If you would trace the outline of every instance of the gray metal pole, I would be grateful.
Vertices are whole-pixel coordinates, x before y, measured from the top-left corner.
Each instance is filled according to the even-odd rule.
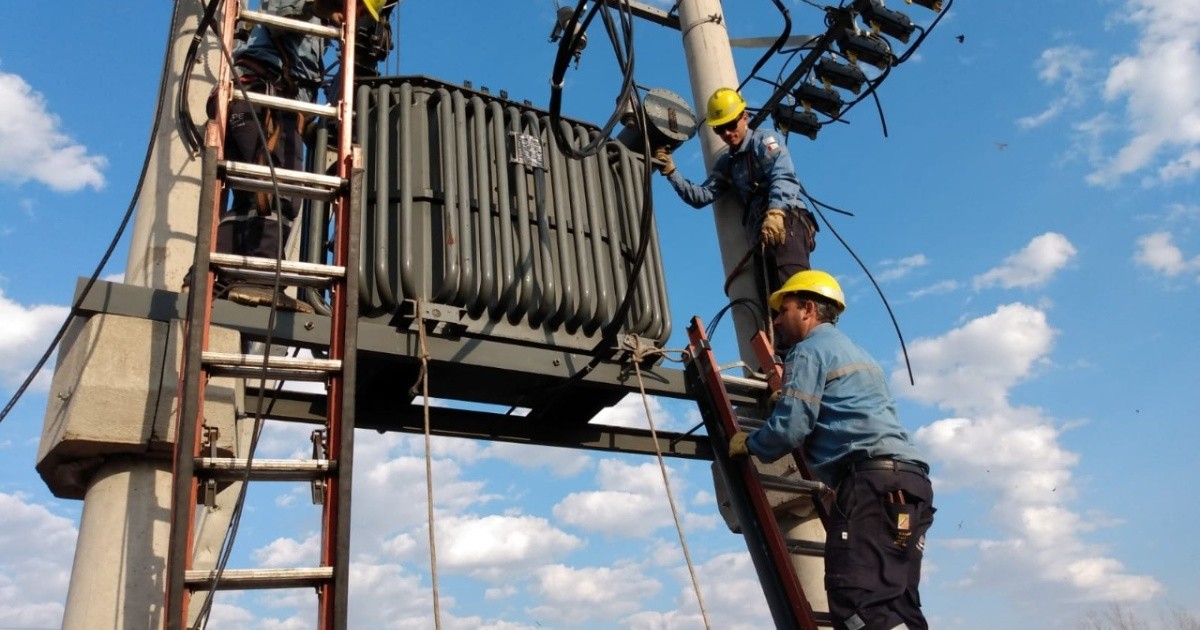
[[[737,88],[738,80],[720,0],[680,0],[678,6],[683,43],[696,110],[701,117],[705,113],[707,98],[719,87]],[[737,200],[727,197],[713,203],[713,215],[726,278],[747,251],[748,245],[741,219],[743,211]],[[741,359],[751,366],[757,361],[749,341],[759,327],[747,309],[733,309],[732,313]],[[710,169],[725,145],[707,125],[701,125],[698,132],[704,153],[706,169]],[[730,285],[729,300],[744,298],[756,299],[756,286],[751,274],[743,273]]]

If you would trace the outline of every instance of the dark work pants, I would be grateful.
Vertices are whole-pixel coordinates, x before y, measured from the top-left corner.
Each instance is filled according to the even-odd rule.
[[[759,268],[764,272],[754,274],[761,279],[765,274],[766,286],[759,284],[760,292],[768,296],[782,286],[784,282],[796,273],[810,269],[810,256],[814,243],[814,235],[808,219],[800,214],[806,211],[787,210],[785,222],[786,238],[781,245],[766,247],[761,257],[755,257],[759,262]],[[751,239],[757,249],[760,235],[755,233]]]
[[[837,486],[835,504],[828,523],[825,562],[827,591],[831,614],[838,630],[890,630],[903,623],[910,630],[927,630],[928,625],[921,610],[918,589],[926,532],[934,520],[933,493],[928,477],[917,473],[888,470],[850,472]],[[905,504],[889,502],[888,494],[899,490],[904,492]]]
[[[256,192],[234,190],[232,203],[222,217],[217,232],[217,252],[272,258],[276,258],[290,231],[290,226],[280,223],[275,204],[269,199],[266,213],[259,210]],[[265,153],[258,129],[251,114],[252,106],[244,101],[239,100],[231,103],[225,142],[225,159],[233,161],[266,164],[262,157]],[[304,170],[303,142],[297,114],[277,111],[272,113],[280,132],[273,155],[276,168]],[[297,216],[298,206],[292,199],[284,197],[278,204],[284,218],[288,224]],[[258,119],[265,125],[267,111],[263,108],[257,108]]]

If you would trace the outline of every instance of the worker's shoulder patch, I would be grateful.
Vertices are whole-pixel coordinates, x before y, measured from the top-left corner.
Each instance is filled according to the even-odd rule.
[[[766,136],[764,139],[764,143],[768,153],[772,153],[780,149],[779,145],[776,140],[773,136]]]

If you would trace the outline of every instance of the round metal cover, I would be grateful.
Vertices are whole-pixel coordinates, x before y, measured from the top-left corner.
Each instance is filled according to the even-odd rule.
[[[647,122],[656,131],[675,144],[680,144],[691,138],[697,131],[697,120],[693,111],[682,97],[668,90],[657,88],[648,91],[644,99],[644,105],[647,116]]]

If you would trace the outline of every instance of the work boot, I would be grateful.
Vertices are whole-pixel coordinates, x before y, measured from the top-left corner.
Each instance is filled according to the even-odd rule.
[[[273,304],[277,309],[308,314],[314,313],[314,309],[308,304],[298,300],[282,292],[274,292],[271,287],[253,284],[240,283],[229,286],[225,297],[235,303],[252,306],[264,305],[269,306]]]

